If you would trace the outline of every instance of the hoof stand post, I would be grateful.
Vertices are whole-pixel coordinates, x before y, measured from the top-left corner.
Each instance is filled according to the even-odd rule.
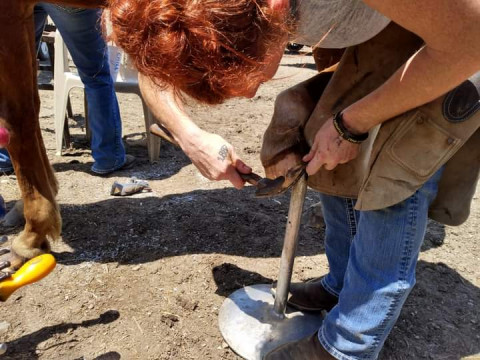
[[[286,307],[299,231],[301,216],[307,187],[306,182],[306,177],[302,176],[292,189],[289,211],[275,299],[271,293],[271,285],[259,285],[249,286],[236,291],[225,300],[220,310],[219,317],[219,326],[223,337],[233,351],[247,360],[259,360],[271,350],[285,343],[298,340],[311,334],[318,330],[322,321],[322,316],[315,314],[306,314]]]

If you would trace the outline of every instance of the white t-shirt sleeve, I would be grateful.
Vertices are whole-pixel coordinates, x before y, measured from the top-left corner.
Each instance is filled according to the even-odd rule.
[[[297,0],[297,8],[296,12],[297,20],[297,31],[291,40],[297,43],[324,48],[343,48],[359,44],[368,40],[375,36],[387,26],[391,20],[369,7],[362,0]]]

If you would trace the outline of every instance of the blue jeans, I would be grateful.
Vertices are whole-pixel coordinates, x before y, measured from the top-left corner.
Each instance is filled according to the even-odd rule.
[[[387,337],[399,316],[401,309],[415,282],[415,270],[428,219],[428,209],[436,194],[442,170],[440,170],[416,192],[406,200],[389,208],[373,211],[354,211],[355,200],[325,195],[321,196],[326,226],[325,245],[330,271],[321,281],[327,291],[339,297],[339,302],[327,315],[319,331],[319,340],[326,350],[339,359],[376,359]]]
[[[92,137],[91,144],[92,156],[94,160],[92,171],[103,174],[111,172],[120,168],[125,164],[125,150],[122,140],[122,132],[119,108],[109,67],[107,47],[100,29],[100,21],[101,11],[94,9],[83,9],[69,8],[45,3],[41,3],[36,6],[34,11],[35,21],[35,33],[37,45],[40,39],[47,15],[51,17],[60,32],[76,66],[80,77],[84,85],[88,103],[88,114]],[[0,169],[8,167],[12,167],[6,151],[1,151],[0,156]]]
[[[0,148],[0,176],[2,172],[9,172],[13,171],[13,167],[8,153],[6,149],[2,148]]]

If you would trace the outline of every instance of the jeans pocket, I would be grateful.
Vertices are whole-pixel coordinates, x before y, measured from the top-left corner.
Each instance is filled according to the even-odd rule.
[[[433,175],[438,168],[448,160],[462,145],[462,141],[458,138],[450,134],[425,114],[420,111],[416,111],[412,116],[401,124],[389,143],[386,150],[390,158],[399,165],[416,176],[422,179],[427,179]]]

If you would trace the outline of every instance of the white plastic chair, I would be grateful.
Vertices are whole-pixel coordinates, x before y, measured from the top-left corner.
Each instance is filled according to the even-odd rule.
[[[68,65],[68,52],[61,36],[58,31],[56,31],[55,38],[55,55],[54,78],[54,100],[55,122],[55,131],[57,155],[61,155],[64,137],[64,131],[67,102],[70,91],[74,88],[85,88],[79,76],[71,72]]]
[[[85,88],[77,74],[71,72],[69,68],[68,51],[58,30],[55,36],[55,59],[54,82],[54,93],[55,131],[57,155],[61,155],[62,151],[65,121],[66,109],[69,93],[74,87]],[[160,149],[160,139],[149,132],[150,125],[155,124],[155,119],[143,100],[138,83],[138,72],[128,64],[128,58],[121,49],[115,46],[109,46],[110,67],[115,86],[115,91],[119,93],[131,93],[136,94],[141,98],[144,115],[149,159],[151,163],[155,162],[159,159]]]

